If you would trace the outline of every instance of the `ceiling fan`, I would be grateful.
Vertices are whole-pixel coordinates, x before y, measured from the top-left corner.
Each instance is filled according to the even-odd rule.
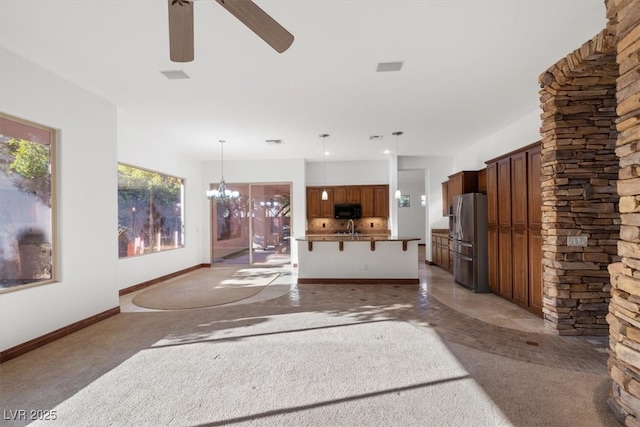
[[[215,0],[222,6],[277,51],[281,53],[288,49],[295,37],[285,29],[251,0]],[[194,60],[194,33],[193,0],[168,0],[169,18],[170,60],[176,62],[188,62]]]

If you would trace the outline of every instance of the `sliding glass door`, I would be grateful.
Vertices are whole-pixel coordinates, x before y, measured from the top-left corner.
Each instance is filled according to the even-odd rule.
[[[212,264],[243,264],[268,266],[290,264],[290,254],[291,206],[290,201],[291,183],[273,184],[245,184],[227,183],[228,189],[232,191],[233,197],[220,200],[212,200],[211,218],[212,244]]]

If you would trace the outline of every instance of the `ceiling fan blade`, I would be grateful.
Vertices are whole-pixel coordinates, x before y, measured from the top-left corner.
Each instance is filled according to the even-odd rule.
[[[285,29],[251,0],[215,0],[221,5],[278,52],[282,53],[290,47],[295,37]]]
[[[186,62],[193,61],[194,57],[194,29],[193,2],[188,0],[168,0],[169,16],[169,28],[170,60],[176,62]]]

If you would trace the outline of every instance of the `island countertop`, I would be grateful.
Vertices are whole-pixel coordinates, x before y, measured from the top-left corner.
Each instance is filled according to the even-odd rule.
[[[298,284],[310,283],[321,284],[327,283],[338,284],[419,284],[418,267],[418,243],[421,239],[417,237],[394,236],[386,234],[308,234],[303,237],[296,238],[298,250]]]
[[[314,234],[306,235],[303,237],[296,238],[297,241],[320,242],[326,241],[329,242],[362,241],[366,242],[371,241],[409,241],[420,240],[420,237],[411,237],[393,236],[386,234],[344,234]]]

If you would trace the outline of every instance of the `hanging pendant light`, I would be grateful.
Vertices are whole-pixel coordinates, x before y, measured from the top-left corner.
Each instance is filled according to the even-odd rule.
[[[404,135],[402,131],[396,131],[391,134],[396,136],[396,156],[399,161],[399,148],[398,140],[400,135]],[[401,197],[401,192],[399,188],[398,186],[395,192],[395,199],[400,199]]]
[[[221,147],[221,180],[217,190],[210,190],[206,191],[206,198],[211,200],[214,199],[219,201],[223,201],[238,198],[240,195],[238,191],[232,191],[227,188],[224,178],[224,154],[223,147],[226,140],[219,140]]]
[[[323,140],[323,189],[321,197],[322,200],[328,200],[328,194],[326,190],[326,137],[330,136],[328,135],[330,134],[321,134],[319,135]]]

